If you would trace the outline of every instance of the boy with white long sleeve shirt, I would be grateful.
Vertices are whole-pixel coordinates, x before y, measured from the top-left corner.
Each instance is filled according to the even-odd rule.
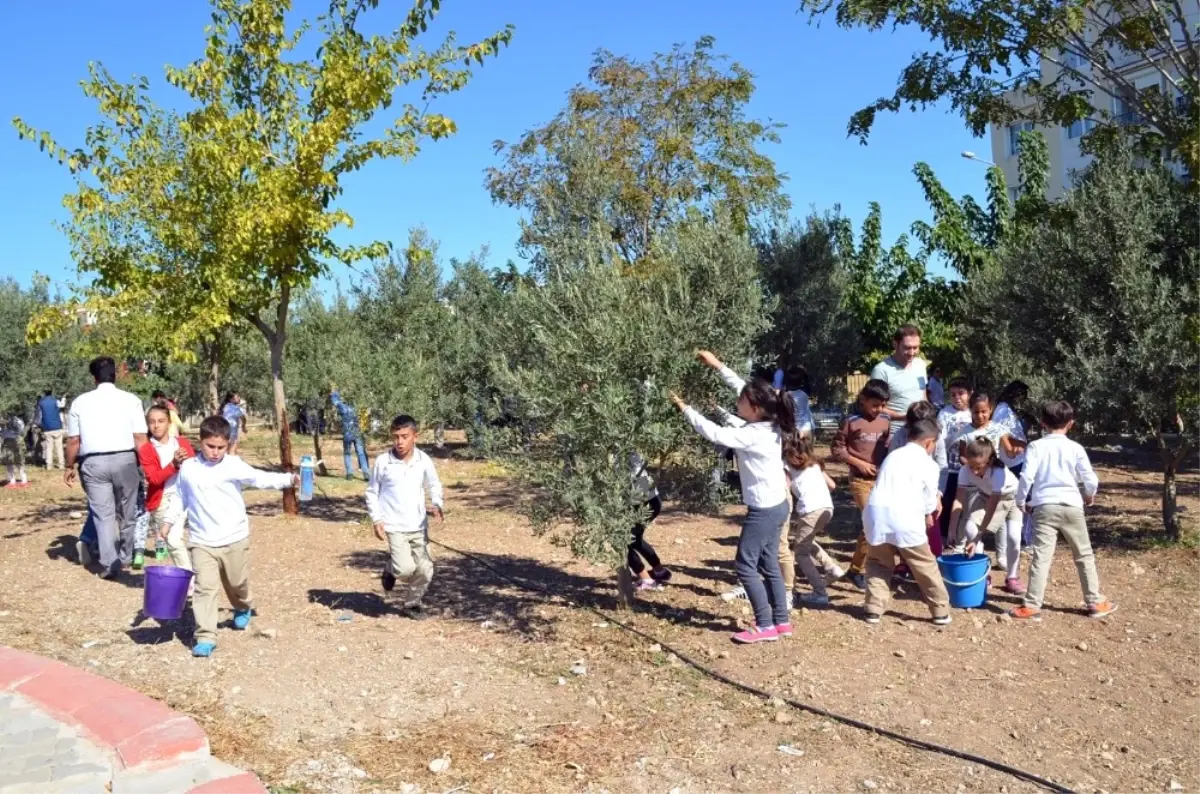
[[[218,612],[217,593],[222,584],[234,610],[233,627],[244,631],[250,624],[253,606],[249,582],[249,523],[242,492],[245,487],[280,490],[298,486],[299,478],[296,474],[266,472],[252,467],[236,455],[226,455],[232,434],[228,421],[221,416],[211,416],[200,425],[200,455],[186,460],[180,465],[176,487],[189,527],[188,548],[195,573],[193,611],[197,625],[193,656],[209,657],[215,648]]]
[[[1071,549],[1090,618],[1104,617],[1117,610],[1117,605],[1101,595],[1099,579],[1084,515],[1084,506],[1093,504],[1099,483],[1084,447],[1066,436],[1074,423],[1073,407],[1065,401],[1049,402],[1043,407],[1041,421],[1045,434],[1026,448],[1025,466],[1019,479],[1015,500],[1017,508],[1032,513],[1034,518],[1032,558],[1024,604],[1008,613],[1015,619],[1040,621],[1044,593],[1059,533],[1063,536]]]
[[[383,589],[390,592],[399,580],[405,587],[404,611],[415,620],[422,616],[421,600],[432,580],[434,568],[428,549],[428,522],[426,504],[426,491],[432,504],[432,512],[439,521],[443,520],[443,490],[432,459],[416,447],[417,425],[412,417],[400,414],[391,423],[392,448],[377,457],[372,467],[366,494],[366,504],[376,537],[389,543],[389,558],[381,577]]]
[[[867,558],[865,620],[870,624],[878,623],[891,597],[890,582],[897,554],[908,566],[936,625],[946,625],[951,622],[948,593],[928,541],[927,530],[931,527],[938,504],[939,466],[930,458],[938,437],[937,424],[930,420],[920,420],[909,426],[908,444],[885,457],[863,512],[864,531],[869,547]]]

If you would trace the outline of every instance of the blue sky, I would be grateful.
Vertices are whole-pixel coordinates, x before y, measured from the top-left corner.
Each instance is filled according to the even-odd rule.
[[[492,204],[483,184],[483,169],[498,162],[492,141],[516,139],[521,133],[550,119],[563,105],[567,90],[585,79],[594,51],[600,47],[641,59],[706,34],[716,36],[718,50],[755,73],[758,88],[749,110],[752,116],[786,123],[781,143],[765,150],[789,178],[785,186],[796,216],[838,205],[858,223],[872,200],[880,201],[889,242],[929,212],[911,170],[916,161],[928,161],[953,195],[984,192],[985,167],[961,158],[961,150],[988,151],[986,143],[971,136],[959,118],[940,109],[881,116],[866,148],[844,134],[850,113],[893,88],[900,69],[925,42],[916,32],[842,32],[829,21],[816,28],[797,12],[795,0],[748,3],[711,0],[611,0],[603,3],[566,0],[443,0],[441,14],[424,43],[435,47],[444,32],[455,30],[461,42],[473,41],[512,22],[517,29],[511,46],[479,71],[465,90],[435,105],[459,124],[457,136],[429,145],[413,162],[375,162],[348,180],[341,206],[355,218],[355,229],[342,235],[343,242],[406,241],[408,228],[424,224],[440,243],[443,260],[489,246],[492,266],[516,256],[517,213]],[[200,0],[64,0],[51,4],[28,0],[5,0],[0,19],[0,117],[0,237],[6,241],[0,272],[27,284],[36,271],[63,285],[73,280],[75,271],[64,236],[53,224],[66,218],[60,198],[73,187],[66,171],[17,137],[8,120],[17,115],[36,128],[50,130],[68,149],[82,142],[85,128],[95,120],[95,106],[78,88],[90,60],[102,61],[117,78],[147,75],[158,102],[175,105],[180,95],[163,80],[164,64],[183,65],[200,55],[210,7]],[[392,28],[409,6],[402,0],[382,0],[372,24]],[[318,0],[295,0],[299,13],[316,14],[325,5]],[[340,268],[334,275],[344,284],[347,270]]]

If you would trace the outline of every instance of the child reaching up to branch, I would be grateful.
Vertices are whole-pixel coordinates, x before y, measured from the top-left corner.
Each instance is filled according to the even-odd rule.
[[[754,611],[755,625],[751,629],[734,634],[733,641],[745,644],[774,641],[792,634],[787,595],[779,566],[778,549],[779,528],[788,519],[787,482],[782,458],[799,441],[795,426],[795,409],[790,395],[775,389],[765,380],[755,378],[747,383],[708,351],[697,351],[698,360],[717,371],[722,380],[739,394],[736,411],[746,424],[740,427],[723,427],[703,416],[676,394],[671,392],[671,399],[694,429],[707,440],[733,450],[741,473],[742,497],[748,509],[739,540],[735,565],[740,582],[746,591]]]

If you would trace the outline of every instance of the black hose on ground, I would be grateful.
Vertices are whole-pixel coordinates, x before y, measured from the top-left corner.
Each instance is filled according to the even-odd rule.
[[[739,681],[706,666],[670,646],[658,638],[622,621],[595,607],[578,604],[536,583],[527,583],[513,577],[476,555],[431,539],[430,543],[478,563],[499,577],[525,590],[564,600],[577,608],[584,609],[633,634],[656,644],[678,657],[681,661],[707,676],[746,693],[767,700],[775,699],[797,709],[908,745],[915,748],[948,756],[981,765],[1060,794],[1076,794],[1073,790],[1063,785],[1013,766],[968,752],[927,741],[832,712],[804,702],[778,696],[767,691]]]

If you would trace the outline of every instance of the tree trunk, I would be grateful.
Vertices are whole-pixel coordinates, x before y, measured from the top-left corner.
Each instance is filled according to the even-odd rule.
[[[1162,508],[1163,527],[1167,537],[1172,543],[1182,540],[1183,529],[1182,522],[1178,513],[1177,498],[1177,474],[1191,448],[1190,440],[1181,426],[1181,430],[1178,446],[1171,450],[1161,430],[1157,433],[1158,444],[1163,465]]]
[[[209,368],[207,379],[208,413],[213,416],[218,412],[220,404],[220,396],[219,383],[221,359],[221,350],[220,337],[218,336],[211,341],[204,343],[203,347],[208,360]]]
[[[280,468],[286,472],[294,472],[295,468],[293,461],[290,428],[283,377],[283,350],[286,336],[286,327],[278,327],[271,343],[270,360],[275,412],[275,419],[279,434]],[[283,510],[286,515],[296,515],[299,511],[298,499],[295,489],[290,488],[283,491]]]
[[[440,449],[444,448],[445,442],[445,425],[441,422],[435,423],[434,432],[434,441],[436,449]]]
[[[317,473],[321,476],[328,476],[328,471],[323,459],[321,443],[319,413],[318,411],[317,418],[311,421],[311,425]]]
[[[622,565],[617,568],[618,598],[618,608],[624,610],[631,610],[634,604],[635,594],[632,574],[627,565]]]

